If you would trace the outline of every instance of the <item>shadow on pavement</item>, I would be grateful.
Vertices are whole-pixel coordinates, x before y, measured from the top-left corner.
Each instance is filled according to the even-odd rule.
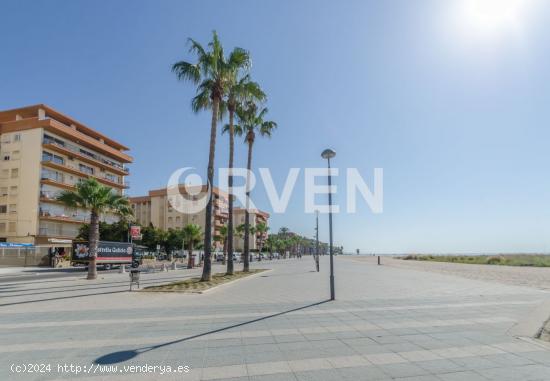
[[[288,310],[248,321],[232,325],[225,327],[202,333],[172,341],[148,347],[134,349],[130,350],[114,352],[100,357],[93,361],[96,364],[104,365],[111,364],[120,363],[134,358],[140,354],[163,347],[187,341],[212,334],[228,330],[234,328],[246,325],[265,320],[293,312],[324,304],[331,301],[328,299],[322,301]]]
[[[5,293],[9,295],[0,295],[0,299],[26,296],[31,295],[51,294],[63,292],[85,291],[119,287],[128,287],[130,281],[122,281],[85,285],[86,284],[49,287],[49,291],[35,292],[32,290],[40,290],[44,288],[18,289],[5,291],[4,292],[0,286],[0,294]],[[191,274],[187,274],[187,275],[170,278],[166,278],[146,280],[142,280],[140,284],[146,285],[160,282],[180,280],[187,279],[194,276]],[[11,294],[15,292],[21,292],[16,294]],[[52,290],[57,289],[59,290]]]

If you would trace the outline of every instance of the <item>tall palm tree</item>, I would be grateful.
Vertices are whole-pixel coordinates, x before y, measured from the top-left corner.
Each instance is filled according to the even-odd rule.
[[[250,174],[252,166],[252,150],[256,135],[256,132],[265,137],[271,137],[273,131],[278,125],[273,121],[268,121],[264,119],[268,111],[264,106],[259,112],[256,103],[247,101],[246,105],[237,109],[237,114],[239,125],[235,125],[235,134],[239,136],[245,135],[245,141],[248,145],[247,168]],[[249,236],[250,232],[249,209],[249,203],[250,191],[249,187],[250,181],[249,176],[247,176],[246,183],[246,195],[245,218],[244,247],[244,263],[243,272],[249,272]]]
[[[268,232],[269,228],[266,223],[261,222],[256,225],[256,232],[259,236],[259,260],[261,260],[261,256],[266,234]]]
[[[189,38],[190,52],[196,54],[197,58],[196,64],[185,61],[176,62],[172,67],[172,71],[176,74],[178,80],[189,81],[197,86],[197,93],[192,102],[192,111],[197,112],[207,109],[212,111],[210,134],[210,142],[207,175],[209,191],[209,199],[206,207],[204,241],[204,264],[201,281],[211,281],[212,214],[213,210],[213,201],[211,189],[214,182],[214,166],[216,139],[217,123],[220,117],[220,106],[235,73],[241,68],[247,66],[250,61],[248,52],[240,48],[236,48],[226,57],[221,43],[215,30],[206,50],[199,42]]]
[[[133,213],[127,198],[122,195],[114,193],[112,188],[102,185],[93,177],[77,182],[75,191],[69,190],[62,191],[57,198],[57,200],[72,208],[82,208],[90,211],[89,235],[89,253],[88,274],[87,279],[97,279],[97,251],[99,239],[99,220],[102,213],[111,212],[123,216],[129,216]]]
[[[195,244],[201,240],[202,236],[202,230],[199,224],[187,224],[183,229],[184,240],[188,245],[188,268],[192,268],[194,264],[193,257],[193,251]]]
[[[239,79],[237,71],[229,86],[226,105],[229,116],[229,122],[224,128],[222,132],[229,134],[229,158],[228,169],[231,174],[234,164],[234,118],[237,107],[241,106],[243,102],[252,101],[264,101],[266,96],[257,83],[252,81],[248,74]],[[234,240],[233,233],[233,198],[231,193],[228,202],[228,232],[227,245],[229,253],[233,253]],[[227,268],[227,274],[232,275],[234,271],[233,256],[232,254],[228,257]],[[233,177],[230,173],[228,177],[228,186],[231,192],[233,185]]]

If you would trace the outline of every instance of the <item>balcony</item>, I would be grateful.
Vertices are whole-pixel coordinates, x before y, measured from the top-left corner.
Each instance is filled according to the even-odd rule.
[[[73,156],[83,161],[100,167],[122,176],[125,176],[129,174],[129,169],[120,164],[108,159],[101,155],[86,151],[84,152],[78,147],[69,143],[63,142],[45,137],[43,140],[43,147],[69,156]]]
[[[105,175],[99,176],[91,174],[87,172],[82,171],[78,168],[56,162],[49,160],[42,160],[42,165],[47,167],[61,171],[66,172],[85,178],[93,177],[103,184],[113,187],[120,188],[129,188],[129,182],[123,183],[120,181],[115,181],[109,178]],[[64,183],[64,181],[59,181],[59,178],[63,179],[63,176],[56,176],[57,178],[53,181]],[[65,184],[71,187],[74,186],[71,184]]]
[[[57,213],[53,211],[47,210],[42,210],[42,208],[39,212],[40,219],[45,220],[59,222],[64,222],[76,224],[81,224],[89,222],[89,217],[90,216],[76,213],[69,214],[61,213]]]

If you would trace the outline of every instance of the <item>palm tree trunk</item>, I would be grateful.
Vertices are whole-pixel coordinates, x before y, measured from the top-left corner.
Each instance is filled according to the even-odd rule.
[[[93,209],[90,216],[89,237],[89,254],[88,273],[87,280],[93,280],[97,278],[97,255],[99,236],[99,217],[98,213]]]
[[[252,154],[253,141],[249,139],[248,145],[248,149],[247,168],[248,170],[246,182],[246,195],[245,218],[244,245],[244,261],[243,272],[249,272],[249,232],[250,228],[249,213],[248,211],[249,207],[249,203],[250,191],[249,186],[250,182],[250,178],[249,174],[251,170]]]
[[[233,254],[234,248],[233,241],[234,243],[233,224],[233,197],[232,193],[233,181],[233,177],[231,173],[234,163],[234,111],[229,109],[229,165],[228,165],[230,173],[228,179],[229,194],[228,207],[228,223],[227,250],[228,254],[227,263],[227,269],[226,273],[229,275],[233,275],[234,271]]]
[[[220,99],[214,96],[212,109],[211,132],[210,139],[209,156],[207,173],[208,185],[207,183],[208,191],[208,195],[209,199],[206,207],[205,220],[204,245],[204,261],[203,270],[201,278],[201,281],[211,281],[211,253],[213,202],[214,167],[215,150],[216,142],[216,133],[219,105]]]
[[[225,237],[223,244],[223,256],[222,265],[224,265],[226,264],[227,254],[227,237]]]
[[[188,268],[192,268],[194,267],[193,252],[193,244],[191,241],[189,244],[189,253],[188,264]]]

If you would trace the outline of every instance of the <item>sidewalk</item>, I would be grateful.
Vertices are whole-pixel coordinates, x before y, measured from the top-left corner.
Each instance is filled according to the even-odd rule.
[[[549,293],[531,288],[505,285],[433,273],[358,262],[339,257],[335,258],[336,280],[336,301],[328,301],[328,258],[321,258],[321,273],[316,273],[311,257],[293,260],[253,263],[254,267],[274,269],[265,275],[243,280],[203,295],[128,292],[126,274],[109,274],[108,278],[96,281],[74,280],[46,283],[42,281],[8,285],[0,291],[2,302],[11,304],[0,307],[0,333],[5,340],[0,350],[0,379],[26,379],[155,380],[360,380],[442,381],[463,380],[547,380],[550,373],[550,348],[537,341],[514,337],[508,332],[550,297]],[[37,377],[9,374],[11,363],[37,363],[71,364],[89,367],[99,372],[94,375],[54,372]],[[189,366],[190,372],[185,374],[149,372],[131,373],[122,366],[144,365]],[[147,274],[142,278],[148,285],[198,274],[200,269]],[[215,265],[214,272],[223,271],[223,266]]]

